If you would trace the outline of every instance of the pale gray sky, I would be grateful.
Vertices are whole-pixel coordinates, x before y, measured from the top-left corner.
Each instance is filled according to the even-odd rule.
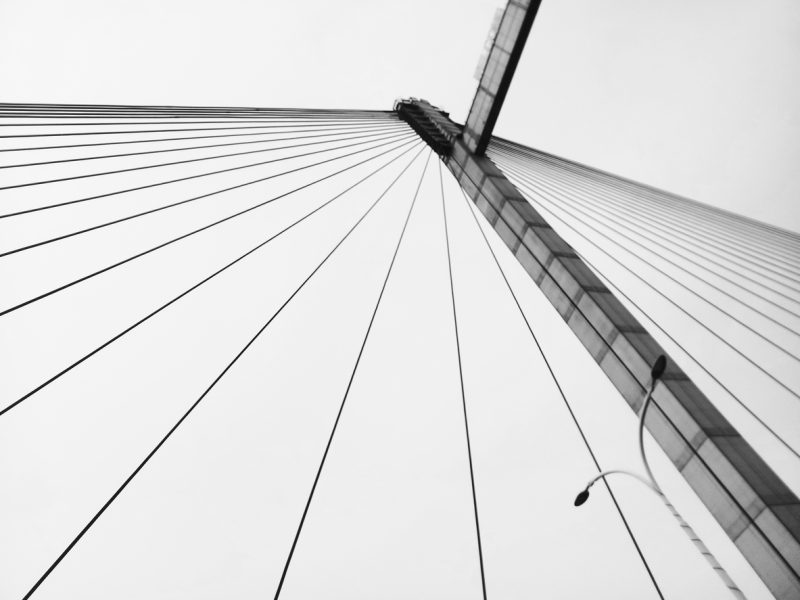
[[[425,155],[384,202],[243,359],[39,591],[36,598],[251,598],[271,596]],[[789,1],[753,3],[545,0],[496,132],[505,137],[797,230],[798,151],[800,9]],[[474,92],[473,73],[498,2],[121,2],[0,1],[0,101],[373,108],[388,109],[398,96],[423,96],[463,120]],[[284,598],[478,598],[480,593],[452,328],[436,163],[432,161],[285,588]],[[237,269],[101,354],[0,421],[0,565],[0,597],[18,598],[149,449],[391,179],[388,172]],[[593,469],[453,181],[445,172],[445,181],[489,594],[493,598],[641,598],[656,597],[608,500],[600,491],[579,511],[571,500]],[[356,179],[354,174],[270,207],[258,217],[215,230],[0,322],[3,405],[101,341]],[[494,240],[496,249],[605,467],[635,465],[635,417],[513,258]],[[183,211],[5,260],[0,266],[2,307],[253,201],[253,192],[243,190]],[[726,598],[725,591],[657,500],[635,483],[619,480],[614,487],[667,598]],[[653,465],[675,502],[751,598],[771,597],[660,452],[653,448]],[[209,183],[199,182],[98,207],[2,224],[3,249],[93,220],[127,214],[139,202],[155,203],[205,190]],[[129,178],[26,192],[15,201],[42,201],[119,186]],[[733,421],[779,462],[783,457],[748,419],[725,405]],[[784,423],[797,446],[796,412],[778,406],[766,416]],[[257,198],[297,185],[303,174],[258,187]],[[798,465],[784,460],[779,470],[798,491]],[[677,329],[695,341],[695,331],[679,322]]]
[[[496,131],[498,135],[794,230],[800,229],[800,173],[800,84],[800,6],[792,0],[728,1],[557,0],[543,3]],[[493,0],[414,0],[400,4],[352,0],[332,2],[271,2],[236,0],[222,4],[184,0],[101,1],[3,0],[0,4],[0,79],[5,100],[101,103],[390,108],[395,96],[421,96],[450,111],[456,120],[465,118],[475,87],[472,77],[495,10],[504,3]]]
[[[800,85],[800,4],[791,0],[762,0],[758,2],[711,0],[666,2],[658,0],[561,0],[543,3],[497,127],[498,134],[531,146],[796,231],[800,229]]]

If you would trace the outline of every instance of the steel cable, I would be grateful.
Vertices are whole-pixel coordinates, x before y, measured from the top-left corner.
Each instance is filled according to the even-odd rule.
[[[366,217],[384,196],[384,191],[369,207],[333,248],[292,293],[213,380],[205,390],[190,406],[154,447],[144,458],[86,524],[40,577],[25,595],[22,600],[28,600],[83,537],[133,480],[211,391],[284,309],[306,285]]]

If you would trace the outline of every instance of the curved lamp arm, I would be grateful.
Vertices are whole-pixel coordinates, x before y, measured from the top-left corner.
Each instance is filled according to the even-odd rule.
[[[644,424],[647,411],[652,401],[652,395],[657,382],[661,377],[666,367],[666,359],[662,354],[656,361],[651,370],[651,382],[643,402],[639,415],[638,439],[640,455],[646,474],[646,478],[632,471],[616,469],[603,471],[590,479],[583,491],[578,494],[574,502],[575,506],[579,506],[586,502],[589,496],[589,489],[600,479],[612,474],[623,474],[633,477],[648,487],[659,496],[700,553],[705,557],[709,564],[717,573],[731,593],[738,599],[744,600],[745,596],[722,566],[691,527],[683,518],[659,487],[656,481],[647,459],[644,446]]]
[[[627,475],[636,479],[656,493],[660,495],[663,495],[659,488],[646,478],[632,471],[617,469],[613,469],[611,470],[606,470],[599,473],[588,481],[584,489],[588,491],[597,481],[609,475],[616,474],[622,474]]]

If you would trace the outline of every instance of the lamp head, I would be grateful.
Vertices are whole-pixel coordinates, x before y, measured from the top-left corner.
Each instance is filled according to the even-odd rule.
[[[667,364],[667,360],[664,355],[660,355],[656,360],[652,367],[651,372],[651,377],[654,382],[661,378],[666,368]]]
[[[574,501],[574,506],[580,506],[584,504],[588,500],[589,496],[589,490],[585,489],[577,495]]]

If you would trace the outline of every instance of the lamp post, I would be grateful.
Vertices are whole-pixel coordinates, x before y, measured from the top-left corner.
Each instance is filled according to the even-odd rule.
[[[588,500],[590,488],[599,480],[613,474],[627,475],[637,480],[650,489],[661,499],[698,550],[720,577],[726,586],[736,598],[745,599],[744,595],[729,575],[691,527],[683,518],[661,489],[654,476],[646,456],[644,445],[644,426],[646,413],[652,401],[652,395],[658,381],[662,377],[667,365],[666,356],[660,355],[652,366],[651,373],[651,381],[646,393],[639,415],[638,437],[640,458],[645,471],[644,475],[631,471],[620,469],[605,470],[590,479],[584,488],[576,497],[574,501],[574,506],[581,506]]]

